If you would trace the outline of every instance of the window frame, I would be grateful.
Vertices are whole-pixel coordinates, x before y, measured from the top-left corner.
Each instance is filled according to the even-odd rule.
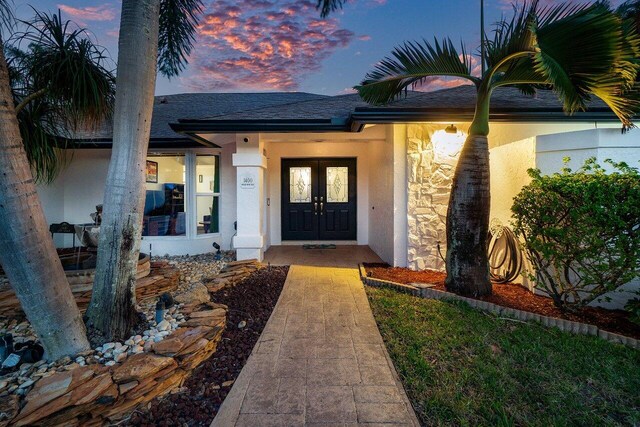
[[[196,159],[198,155],[204,155],[219,156],[220,169],[222,168],[221,149],[203,148],[195,148],[191,149],[174,149],[148,150],[146,157],[168,154],[184,155],[185,161],[185,208],[186,214],[185,218],[186,234],[178,236],[142,236],[142,239],[148,242],[173,240],[177,241],[202,239],[209,238],[217,238],[221,236],[220,214],[218,217],[218,232],[198,234],[197,203],[197,198],[199,194],[203,196],[217,196],[219,201],[219,206],[222,206],[222,188],[221,181],[219,186],[220,191],[211,193],[196,193],[197,184]],[[222,172],[220,172],[220,179],[222,176]]]

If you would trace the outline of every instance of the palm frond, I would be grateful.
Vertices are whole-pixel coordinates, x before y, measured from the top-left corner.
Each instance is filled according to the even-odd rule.
[[[13,30],[15,25],[14,4],[12,0],[0,0],[0,33],[2,29]]]
[[[471,75],[471,60],[463,45],[459,53],[450,39],[444,39],[441,43],[436,40],[431,44],[426,41],[422,43],[414,42],[407,42],[403,45],[395,48],[391,57],[387,57],[378,64],[372,72],[368,73],[360,85],[354,87],[366,102],[374,104],[385,104],[402,94],[403,90],[410,86],[424,82],[427,78],[435,76],[448,76],[468,79],[475,84],[479,84],[479,79]]]
[[[628,22],[635,27],[636,31],[640,31],[640,0],[628,0],[623,3],[616,9],[616,13],[623,19]]]
[[[348,0],[317,0],[316,9],[320,10],[321,14],[321,17],[325,18],[332,12],[341,9]]]
[[[36,99],[18,113],[18,122],[25,150],[36,182],[49,183],[53,181],[68,163],[70,158],[68,138],[69,134],[67,130],[59,125],[64,119],[59,115],[59,110],[49,104],[43,99]]]
[[[79,126],[90,129],[96,128],[112,113],[115,95],[115,78],[108,66],[109,60],[104,49],[94,43],[85,29],[74,27],[71,21],[63,21],[59,12],[51,15],[37,12],[34,21],[26,22],[27,30],[18,37],[17,44],[27,42],[29,47],[28,59],[23,56],[22,61],[28,69],[24,70],[28,83],[26,90],[32,93],[43,89],[49,103],[65,113],[60,115],[66,117],[66,124],[75,128]]]
[[[494,68],[503,63],[503,59],[515,53],[525,51],[532,50],[535,43],[535,36],[531,28],[537,17],[538,0],[518,8],[514,4],[514,13],[510,20],[504,19],[495,23],[492,38],[488,36],[485,37],[486,57],[486,63],[489,70],[494,69],[494,73],[502,71]]]
[[[17,116],[25,149],[37,182],[50,182],[66,164],[69,135],[76,129],[91,130],[96,128],[111,115],[115,92],[115,78],[107,67],[108,61],[105,50],[93,43],[86,31],[75,26],[69,21],[63,21],[59,13],[51,15],[36,12],[35,20],[24,22],[25,31],[12,37],[5,49],[12,92],[17,109]]]
[[[593,94],[602,99],[620,119],[625,126],[629,125],[638,105],[633,96],[624,96],[632,89],[640,69],[640,38],[632,27],[623,25],[622,19],[610,10],[606,4],[599,2],[574,13],[541,21],[535,31],[538,41],[536,52],[532,56],[532,66],[536,72],[546,77],[548,83],[552,85],[567,112],[571,113],[585,109]]]
[[[542,84],[546,82],[545,76],[538,73],[533,69],[530,57],[535,51],[537,47],[537,37],[535,30],[538,26],[547,24],[585,9],[589,5],[581,4],[563,4],[539,8],[538,0],[534,0],[530,3],[525,3],[519,8],[515,6],[513,16],[510,20],[503,19],[494,25],[493,39],[487,38],[487,52],[488,74],[502,85],[508,82],[513,85],[519,85],[530,93],[535,92],[535,83]]]
[[[158,68],[159,72],[169,78],[174,77],[184,70],[188,62],[188,58],[192,50],[199,18],[203,10],[203,0],[162,0],[160,4],[159,38],[158,49]]]

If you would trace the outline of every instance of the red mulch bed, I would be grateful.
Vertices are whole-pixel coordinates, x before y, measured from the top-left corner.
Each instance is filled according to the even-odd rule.
[[[640,339],[640,326],[628,320],[628,313],[622,310],[612,310],[596,307],[586,307],[575,313],[569,313],[563,312],[555,306],[550,298],[532,293],[521,285],[513,283],[493,284],[493,295],[475,298],[503,306],[535,313],[546,316],[560,318],[594,325],[601,329],[615,333]],[[369,277],[405,284],[416,283],[426,283],[435,284],[434,288],[445,291],[444,282],[446,273],[432,270],[413,271],[406,268],[392,267],[385,264],[365,264],[364,265]]]

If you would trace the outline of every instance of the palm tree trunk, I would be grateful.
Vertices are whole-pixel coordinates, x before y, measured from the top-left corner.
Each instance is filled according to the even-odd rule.
[[[464,295],[478,296],[491,294],[492,290],[490,279],[487,248],[490,208],[490,171],[488,141],[489,93],[485,96],[479,95],[475,118],[470,128],[470,134],[465,142],[454,174],[447,215],[447,248],[446,263],[447,277],[445,283],[447,290]]]
[[[120,29],[112,153],[105,190],[103,219],[101,224],[95,281],[91,302],[87,313],[89,326],[108,340],[126,338],[137,320],[135,305],[135,278],[140,245],[145,189],[145,168],[155,89],[160,0],[123,0]]]
[[[0,261],[28,319],[46,351],[46,357],[51,360],[89,350],[85,328],[48,230],[47,223],[39,199],[20,133],[11,93],[9,77],[3,47],[0,41]]]

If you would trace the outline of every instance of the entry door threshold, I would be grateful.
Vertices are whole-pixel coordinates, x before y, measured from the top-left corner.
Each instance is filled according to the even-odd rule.
[[[354,245],[358,245],[357,241],[349,241],[341,240],[337,241],[325,240],[296,240],[294,241],[282,241],[281,244],[283,246],[292,246],[313,245],[332,244],[338,246]]]

